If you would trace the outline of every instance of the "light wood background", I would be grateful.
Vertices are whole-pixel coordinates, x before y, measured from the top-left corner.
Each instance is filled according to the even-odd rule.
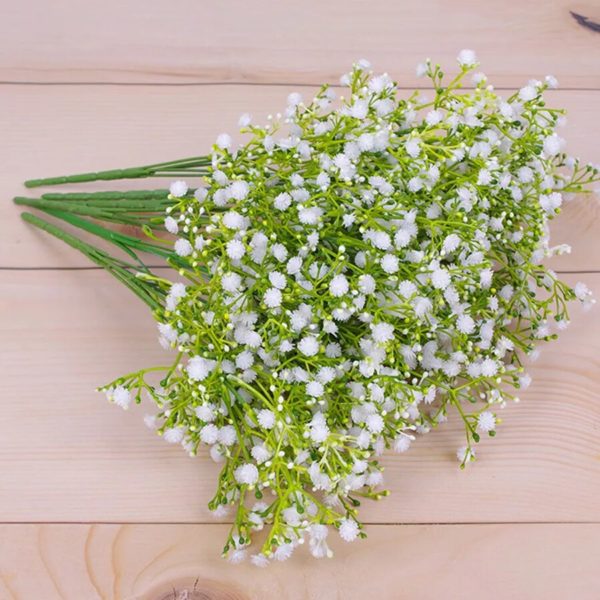
[[[25,192],[20,183],[24,178],[139,164],[203,152],[221,130],[233,130],[239,114],[248,111],[260,119],[280,108],[290,90],[335,80],[356,58],[368,57],[377,69],[390,72],[406,89],[421,83],[413,77],[415,64],[428,55],[453,71],[455,54],[463,47],[475,48],[491,81],[507,91],[551,72],[561,81],[561,90],[548,94],[552,103],[570,111],[565,133],[571,152],[600,163],[600,40],[598,3],[563,0],[483,2],[472,0],[403,2],[391,0],[224,1],[172,0],[85,3],[74,0],[21,0],[0,5],[0,383],[0,599],[111,599],[176,600],[188,588],[188,599],[413,599],[600,599],[600,320],[597,312],[574,311],[572,328],[547,348],[532,369],[534,383],[520,405],[507,408],[497,439],[480,444],[477,465],[461,473],[453,454],[462,437],[456,421],[419,441],[408,454],[384,458],[391,498],[363,507],[369,540],[351,545],[335,543],[336,559],[319,562],[302,555],[264,571],[227,564],[218,557],[226,525],[213,522],[206,509],[217,472],[205,455],[192,460],[152,435],[142,424],[143,408],[123,413],[92,391],[99,383],[160,359],[152,320],[135,298],[78,254],[23,224],[9,199]],[[556,259],[553,266],[570,282],[584,280],[600,296],[600,211],[597,198],[581,197],[568,204],[553,228],[555,239],[572,243],[574,254]]]

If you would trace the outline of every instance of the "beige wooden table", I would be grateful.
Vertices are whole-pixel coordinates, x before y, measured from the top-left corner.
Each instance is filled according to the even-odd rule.
[[[335,80],[355,60],[364,56],[408,87],[415,85],[414,65],[428,55],[453,70],[455,54],[463,47],[475,48],[492,83],[508,90],[550,72],[560,80],[561,90],[548,94],[553,103],[569,109],[568,138],[570,151],[600,163],[600,40],[598,3],[561,0],[488,2],[436,0],[260,1],[141,0],[90,2],[71,0],[5,0],[0,7],[0,189],[0,390],[0,599],[170,599],[197,580],[195,598],[310,599],[599,599],[600,586],[600,313],[574,310],[572,327],[545,351],[533,370],[534,384],[520,405],[507,409],[497,439],[480,444],[478,464],[461,473],[453,456],[462,434],[456,421],[419,442],[405,455],[384,458],[391,498],[363,509],[369,540],[351,545],[336,544],[337,558],[320,562],[297,553],[292,561],[264,570],[227,564],[218,557],[226,525],[213,522],[206,508],[217,471],[204,455],[193,460],[151,435],[141,422],[142,408],[123,414],[92,390],[119,373],[147,365],[159,355],[152,319],[128,292],[80,256],[20,222],[10,197],[25,193],[19,182],[29,177],[141,164],[201,153],[223,129],[233,131],[239,114],[248,111],[260,119],[281,107],[290,90]],[[572,243],[574,254],[556,259],[554,266],[569,281],[585,280],[600,296],[600,212],[598,200],[578,198],[569,204],[554,227],[555,239]]]

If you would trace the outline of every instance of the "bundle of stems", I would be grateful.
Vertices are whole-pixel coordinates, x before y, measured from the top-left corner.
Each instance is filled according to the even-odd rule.
[[[38,198],[19,196],[14,198],[15,204],[35,209],[54,220],[48,220],[29,212],[23,212],[21,216],[27,222],[70,245],[122,282],[154,311],[162,306],[164,299],[164,290],[154,282],[152,273],[140,253],[158,257],[177,270],[186,266],[173,249],[172,241],[164,236],[164,216],[167,208],[174,203],[167,188],[119,191],[115,190],[88,192],[83,191],[55,192],[44,193]],[[201,156],[136,167],[29,180],[24,183],[27,188],[91,182],[164,177],[201,177],[206,174],[210,161],[209,157]],[[124,260],[86,241],[65,229],[64,224],[98,237],[125,253],[130,260]],[[134,228],[131,234],[124,231]]]

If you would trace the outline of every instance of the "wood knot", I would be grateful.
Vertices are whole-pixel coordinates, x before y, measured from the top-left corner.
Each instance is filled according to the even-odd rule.
[[[247,597],[243,595],[231,587],[212,580],[208,580],[196,579],[193,583],[185,585],[173,585],[169,587],[162,588],[158,594],[147,596],[147,600],[247,600]]]

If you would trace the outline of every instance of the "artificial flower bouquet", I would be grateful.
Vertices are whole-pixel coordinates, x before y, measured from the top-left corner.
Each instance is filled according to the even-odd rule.
[[[461,467],[473,461],[480,436],[495,436],[498,411],[530,383],[522,359],[569,324],[568,305],[571,301],[594,302],[584,283],[571,288],[542,263],[546,257],[569,251],[568,245],[550,246],[548,226],[570,194],[582,192],[600,178],[598,168],[568,156],[556,131],[564,111],[547,106],[542,93],[557,84],[553,77],[531,82],[505,99],[498,95],[481,72],[472,74],[472,90],[460,90],[465,77],[477,69],[476,55],[466,49],[458,55],[459,75],[446,83],[440,66],[427,61],[417,71],[430,79],[432,90],[400,98],[389,75],[373,75],[366,60],[358,62],[342,79],[343,97],[325,85],[307,102],[297,93],[289,94],[286,110],[262,127],[243,114],[239,126],[249,139],[238,147],[226,133],[219,136],[208,155],[129,169],[28,181],[27,186],[132,178],[172,177],[170,189],[42,194],[40,199],[16,198],[18,204],[34,207],[56,219],[48,221],[26,211],[23,218],[81,251],[132,290],[153,311],[166,363],[124,375],[101,388],[118,407],[149,401],[153,409],[145,422],[169,443],[181,444],[192,457],[204,447],[222,467],[209,508],[218,517],[233,509],[231,529],[223,553],[235,563],[248,555],[256,566],[287,558],[306,540],[314,557],[331,556],[326,537],[333,527],[347,543],[365,535],[357,513],[363,499],[386,496],[378,456],[389,448],[404,453],[415,439],[451,417],[463,420],[466,440],[458,455]],[[61,222],[99,236],[125,253],[116,257],[55,224]],[[146,254],[163,257],[173,271],[160,277],[144,264]],[[113,224],[140,226],[145,236],[131,235]]]

